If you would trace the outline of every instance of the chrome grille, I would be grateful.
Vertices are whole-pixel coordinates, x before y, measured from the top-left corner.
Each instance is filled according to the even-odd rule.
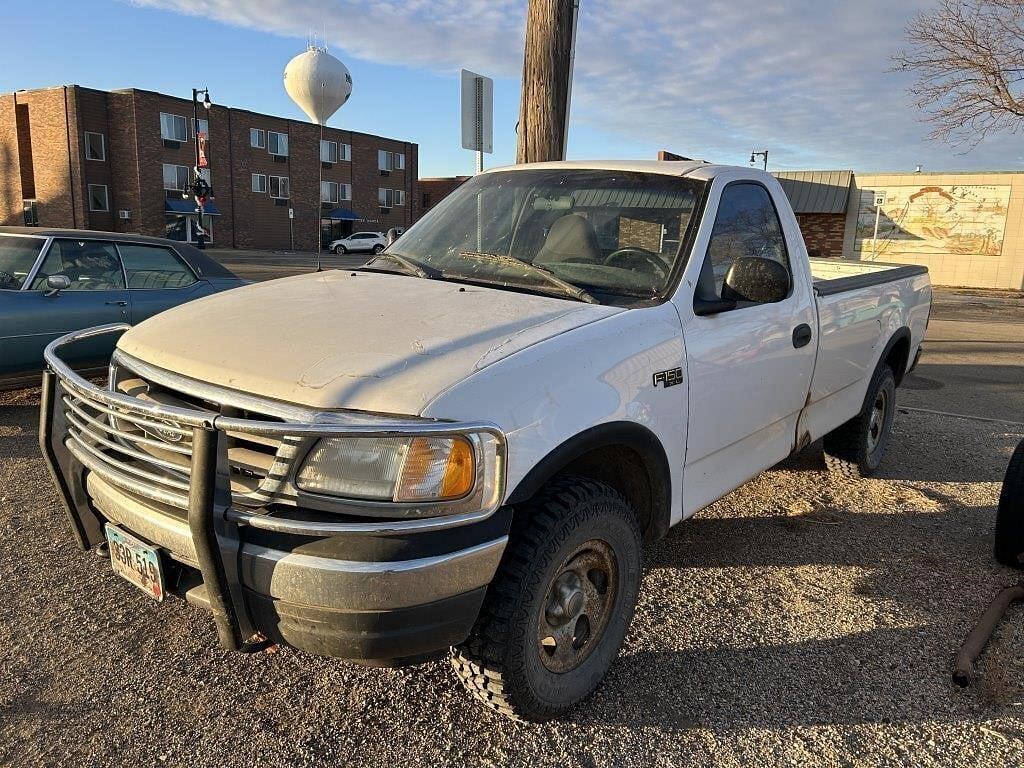
[[[99,461],[103,470],[113,475],[107,479],[134,479],[132,489],[136,492],[140,480],[154,492],[149,497],[181,509],[187,509],[192,442],[192,429],[173,420],[141,415],[94,400],[79,392],[65,391],[62,395],[63,410],[68,429],[69,449],[89,466]],[[224,432],[233,503],[239,506],[258,506],[290,496],[288,482],[291,465],[305,440],[299,437],[258,435],[229,430]],[[280,417],[197,397],[141,378],[121,363],[112,376],[112,390],[145,404],[207,413],[212,418],[220,415],[286,424]]]

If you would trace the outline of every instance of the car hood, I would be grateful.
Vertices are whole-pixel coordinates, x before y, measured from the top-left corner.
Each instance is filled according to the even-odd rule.
[[[491,288],[396,275],[363,272],[329,271],[259,283],[206,297],[156,315],[122,335],[117,347],[130,356],[172,372],[242,392],[318,409],[350,409],[409,415],[418,415],[433,398],[465,377],[535,343],[624,310],[617,308]]]

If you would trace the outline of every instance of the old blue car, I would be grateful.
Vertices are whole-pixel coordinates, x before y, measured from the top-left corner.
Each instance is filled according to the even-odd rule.
[[[81,230],[0,227],[0,389],[36,383],[43,366],[43,349],[52,340],[72,330],[108,323],[126,322],[134,325],[161,311],[203,296],[239,286],[246,283],[202,252],[186,244],[145,236]],[[84,343],[72,351],[76,367],[87,369],[108,359],[114,345],[109,336]]]

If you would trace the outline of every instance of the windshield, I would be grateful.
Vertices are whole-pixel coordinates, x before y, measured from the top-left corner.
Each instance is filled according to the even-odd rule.
[[[20,290],[37,258],[45,240],[37,237],[20,237],[8,235],[0,235],[0,290]]]
[[[616,301],[616,297],[650,299],[667,287],[679,255],[679,247],[690,225],[703,182],[655,173],[575,169],[542,169],[497,172],[479,175],[464,184],[405,233],[390,249],[435,276],[529,289],[584,300]]]

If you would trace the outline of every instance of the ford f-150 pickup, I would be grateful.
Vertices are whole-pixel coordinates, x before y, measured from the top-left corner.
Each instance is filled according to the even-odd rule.
[[[465,687],[492,708],[517,718],[539,720],[555,717],[591,694],[609,668],[628,630],[640,588],[643,545],[788,456],[822,437],[827,465],[854,479],[879,467],[896,411],[895,390],[916,362],[930,313],[931,288],[925,267],[809,259],[792,209],[774,177],[756,170],[693,162],[561,162],[491,170],[468,181],[362,268],[310,274],[248,286],[167,311],[132,327],[120,323],[72,333],[49,344],[42,392],[41,445],[81,548],[109,548],[112,568],[158,600],[174,595],[209,610],[223,647],[246,651],[270,642],[375,665],[411,663],[448,654]],[[89,382],[64,362],[74,345],[103,334],[119,334],[106,385]]]

